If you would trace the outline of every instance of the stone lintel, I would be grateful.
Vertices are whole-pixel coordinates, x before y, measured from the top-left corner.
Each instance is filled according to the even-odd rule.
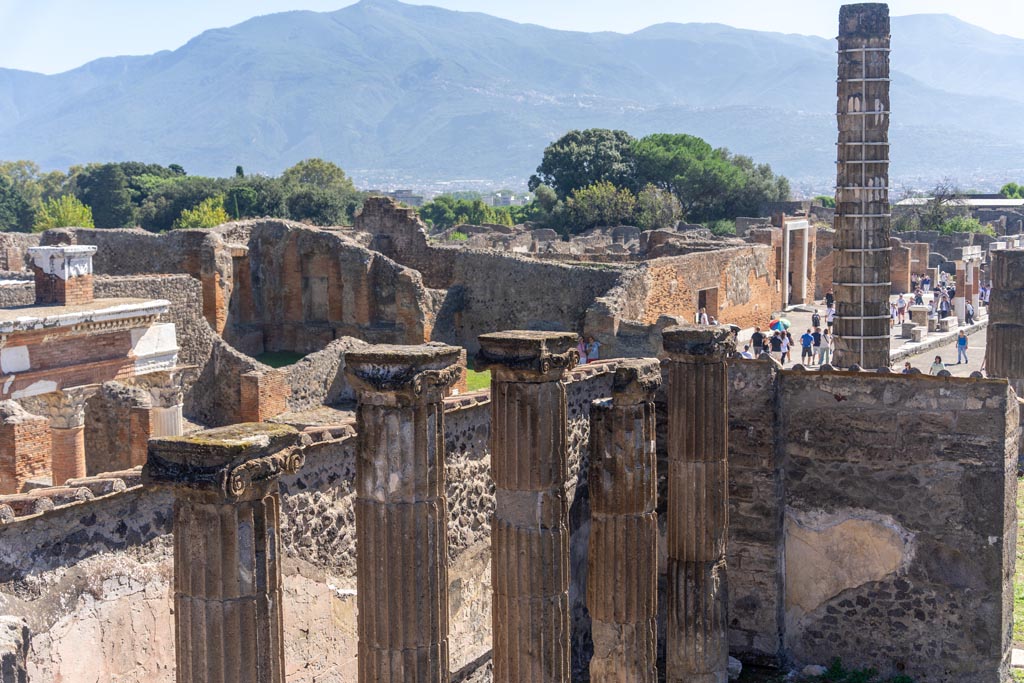
[[[561,380],[566,370],[576,365],[578,361],[576,346],[577,335],[566,332],[512,330],[479,335],[480,350],[476,357],[476,370],[490,369],[495,382],[545,382]]]
[[[723,360],[736,351],[736,333],[730,326],[704,326],[680,325],[667,328],[663,331],[663,345],[671,360],[683,360],[700,357],[706,360]]]
[[[622,406],[646,402],[652,400],[653,394],[660,386],[662,382],[662,378],[660,362],[656,358],[626,359],[617,365],[613,375],[612,384],[612,396],[614,405]]]
[[[367,346],[345,353],[345,371],[348,378],[361,394],[364,401],[371,400],[374,394],[393,393],[407,399],[440,400],[447,389],[457,382],[463,369],[459,363],[462,348],[436,343],[418,345],[392,345],[386,344]]]
[[[839,38],[871,38],[888,37],[890,33],[890,17],[889,8],[886,3],[861,3],[841,6],[839,21]]]
[[[152,486],[165,486],[215,495],[229,500],[262,495],[269,484],[275,483],[280,474],[297,472],[304,462],[303,449],[312,439],[291,426],[268,423],[241,423],[208,430],[187,436],[154,439],[149,442],[147,460],[142,473],[143,483]]]

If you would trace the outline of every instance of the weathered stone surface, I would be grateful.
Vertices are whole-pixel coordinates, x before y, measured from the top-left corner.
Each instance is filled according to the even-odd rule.
[[[357,429],[360,435],[356,474],[356,519],[359,548],[358,575],[359,680],[365,683],[443,683],[449,679],[448,623],[448,519],[443,396],[461,375],[459,348],[440,345],[370,346],[348,354],[346,372],[358,391]]]
[[[989,376],[1007,378],[1019,396],[1024,394],[1024,250],[997,250],[992,252],[991,260],[992,282],[990,317],[987,333],[986,356],[986,370]]]
[[[5,683],[28,683],[27,659],[30,646],[31,636],[27,623],[22,619],[9,616],[0,616],[0,682]]]
[[[516,331],[481,335],[478,362],[492,370],[491,434],[492,474],[496,489],[496,504],[492,527],[493,646],[494,680],[501,683],[529,680],[541,683],[569,683],[570,668],[569,568],[567,410],[565,387],[560,380],[576,361],[575,336],[562,333]]]
[[[728,641],[726,615],[725,569],[728,508],[727,460],[728,444],[728,379],[725,358],[735,351],[736,333],[730,327],[704,328],[668,328],[663,336],[669,357],[668,406],[668,528],[667,532],[668,576],[666,651],[666,680],[672,682],[724,683],[727,676]]]
[[[657,679],[657,624],[658,527],[656,514],[657,482],[654,393],[661,381],[660,364],[656,359],[626,361],[617,367],[613,379],[611,398],[591,404],[591,472],[588,478],[591,494],[591,518],[587,593],[592,625],[594,653],[590,663],[590,680],[596,683],[654,683]]]

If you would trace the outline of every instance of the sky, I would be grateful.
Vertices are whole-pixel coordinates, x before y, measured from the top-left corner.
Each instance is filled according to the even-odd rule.
[[[234,25],[253,16],[291,10],[332,11],[353,3],[348,0],[47,0],[0,0],[0,67],[51,73],[66,71],[99,57],[148,54],[166,49],[176,49],[204,30]],[[661,22],[719,22],[741,28],[834,37],[840,0],[628,0],[406,0],[412,4],[427,4],[463,11],[478,11],[516,21],[569,30],[630,32]],[[1024,3],[1020,0],[891,0],[891,14],[947,13],[994,32],[1024,38]]]

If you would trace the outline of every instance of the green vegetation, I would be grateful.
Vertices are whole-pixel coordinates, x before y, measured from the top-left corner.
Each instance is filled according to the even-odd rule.
[[[1000,192],[1004,197],[1011,199],[1024,199],[1024,186],[1018,184],[1014,182],[1006,183],[1001,189]]]
[[[991,226],[985,225],[975,218],[967,216],[956,215],[941,223],[938,227],[938,231],[943,234],[964,233],[977,233],[995,236],[995,231]]]
[[[463,232],[456,231],[449,234],[448,239],[450,241],[468,241],[468,235]]]
[[[276,352],[265,352],[255,357],[257,361],[273,368],[279,368],[289,366],[294,364],[303,358],[304,354],[286,351],[280,351]]]
[[[992,228],[982,224],[971,216],[963,191],[947,182],[938,184],[921,204],[909,207],[908,211],[902,214],[893,221],[893,227],[896,232],[922,230],[936,231],[947,234],[973,232],[991,235],[995,234]]]
[[[823,207],[830,208],[835,208],[835,198],[832,196],[823,195],[819,195],[813,198],[820,202]]]
[[[215,196],[202,200],[195,208],[184,210],[174,224],[174,229],[199,229],[215,227],[229,221],[230,218],[224,208],[222,196]]]
[[[210,227],[229,220],[263,216],[290,219],[320,225],[334,225],[349,222],[365,198],[339,166],[321,159],[306,159],[285,170],[280,177],[247,176],[241,166],[236,167],[234,175],[223,178],[189,176],[182,166],[126,162],[72,166],[66,171],[41,172],[36,164],[26,161],[0,162],[0,230],[27,230],[80,224],[85,219],[80,205],[91,212],[92,224],[99,228],[139,227],[156,232],[177,228]]]
[[[91,209],[73,195],[64,195],[59,197],[47,200],[41,204],[36,212],[33,230],[38,232],[53,228],[68,227],[94,228],[94,223]]]
[[[776,176],[767,164],[757,164],[749,157],[731,154],[725,149],[715,149],[699,137],[682,134],[654,134],[638,140],[623,131],[590,129],[571,131],[545,148],[541,163],[529,184],[535,195],[531,219],[566,233],[578,233],[599,225],[634,223],[645,229],[673,226],[678,220],[709,222],[754,214],[762,203],[786,199],[789,195],[789,183],[784,177]]]
[[[457,225],[468,224],[473,225],[494,224],[511,226],[518,222],[513,218],[512,210],[523,207],[491,207],[482,200],[477,193],[441,194],[419,208],[419,215],[436,231],[444,230]],[[476,194],[476,197],[466,198],[465,194]]]
[[[474,391],[490,388],[490,382],[491,378],[489,370],[477,371],[467,368],[466,372],[467,390]]]

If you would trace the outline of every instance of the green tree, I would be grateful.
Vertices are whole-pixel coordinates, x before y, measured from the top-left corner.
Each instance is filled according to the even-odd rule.
[[[961,215],[955,215],[944,221],[938,226],[938,230],[943,234],[964,233],[974,233],[995,236],[995,230],[990,226],[982,224],[978,219],[969,216]]]
[[[80,175],[77,183],[81,200],[91,208],[95,224],[102,228],[120,228],[130,226],[133,222],[134,208],[131,201],[131,195],[125,174],[120,165],[108,163],[85,169]]]
[[[632,221],[636,207],[636,198],[630,190],[617,187],[609,181],[601,181],[583,188],[576,189],[566,201],[567,226],[570,232],[578,233],[597,226],[615,226]]]
[[[174,175],[179,176],[183,176],[187,175],[186,171],[181,165],[172,163],[167,167]]]
[[[334,163],[318,158],[311,158],[299,162],[283,172],[281,179],[286,186],[297,186],[322,190],[328,190],[352,193],[356,191],[354,185],[342,169]]]
[[[542,184],[551,187],[561,199],[568,197],[574,190],[590,186],[601,181],[607,181],[617,186],[631,188],[636,187],[634,150],[635,139],[625,131],[602,129],[571,130],[546,148],[536,174],[529,179],[529,187],[533,192]]]
[[[1024,187],[1014,182],[1006,183],[1001,189],[999,193],[1003,196],[1010,199],[1024,199]]]
[[[664,228],[672,228],[682,218],[682,209],[680,203],[671,192],[648,184],[637,196],[636,206],[637,212],[636,220],[639,227],[645,230]]]
[[[820,202],[823,207],[830,208],[835,208],[835,200],[833,196],[819,195],[813,198]]]
[[[174,229],[202,229],[215,227],[229,221],[230,218],[224,208],[222,197],[217,196],[205,199],[193,208],[184,210],[174,224]]]
[[[41,204],[37,212],[33,229],[37,232],[53,228],[66,227],[94,228],[94,223],[91,209],[74,196],[69,194],[48,200]]]
[[[0,174],[0,231],[21,231],[26,232],[30,230],[33,222],[33,212],[31,206],[11,180],[5,175]]]
[[[558,200],[558,196],[552,188],[546,185],[541,184],[533,189],[534,200],[540,207],[544,211],[548,213],[553,211]]]
[[[40,172],[39,166],[34,162],[26,160],[0,162],[0,175],[7,177],[25,201],[31,206],[36,206],[42,199],[42,189],[39,182]]]
[[[726,216],[729,200],[734,200],[745,185],[745,177],[742,170],[729,162],[725,150],[716,150],[699,137],[683,134],[653,134],[642,139],[634,145],[638,179],[645,184],[650,184],[673,193],[679,201],[686,219],[690,221],[704,221]]]
[[[245,174],[244,169],[242,165],[237,165],[235,171],[235,176],[238,178],[244,178]]]
[[[353,205],[346,201],[345,196],[330,190],[312,187],[297,190],[290,194],[287,200],[289,216],[295,220],[322,226],[342,225],[350,215]]]
[[[916,204],[911,205],[906,213],[902,215],[893,223],[897,231],[920,230],[932,230],[941,231],[943,225],[956,217],[968,217],[970,212],[963,194],[960,189],[947,180],[937,184],[928,197],[909,197],[915,199],[923,200]]]

